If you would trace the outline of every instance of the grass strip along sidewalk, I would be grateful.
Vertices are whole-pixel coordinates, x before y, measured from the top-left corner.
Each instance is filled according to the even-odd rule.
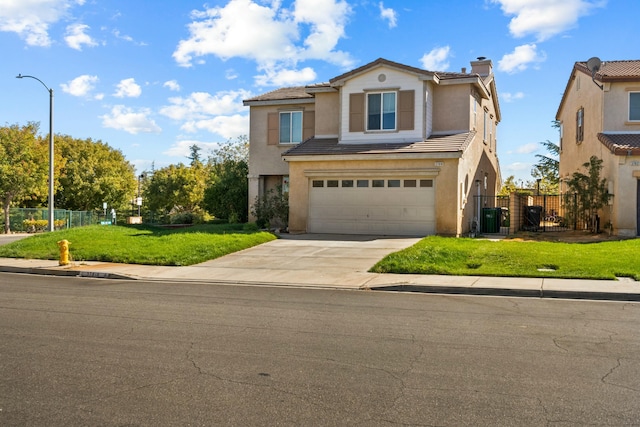
[[[57,241],[65,239],[69,241],[71,261],[98,261],[122,263],[173,266],[183,266],[196,264],[276,239],[272,233],[257,231],[241,224],[224,224],[220,225],[198,225],[186,228],[174,229],[143,225],[119,226],[90,226],[39,234],[0,247],[0,257],[42,259],[59,259],[59,252]]]
[[[376,264],[370,271],[380,273],[428,274],[480,276],[569,278],[590,279],[614,279],[618,277],[630,277],[640,281],[640,239],[591,243],[576,243],[513,241],[505,240],[497,241],[463,238],[446,238],[433,236],[426,238],[409,248],[389,255]]]

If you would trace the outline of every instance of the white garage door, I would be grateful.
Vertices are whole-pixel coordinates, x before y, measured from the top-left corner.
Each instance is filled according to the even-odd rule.
[[[310,198],[308,232],[313,233],[364,234],[381,235],[429,235],[435,233],[435,193],[433,180],[416,177],[386,178],[346,178],[310,178]]]

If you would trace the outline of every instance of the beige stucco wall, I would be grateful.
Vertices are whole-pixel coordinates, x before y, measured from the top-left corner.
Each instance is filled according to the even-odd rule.
[[[313,111],[315,107],[313,103],[306,104],[265,106],[252,106],[250,110],[250,136],[249,159],[249,176],[272,175],[288,175],[288,164],[282,160],[281,154],[295,145],[289,144],[267,145],[267,117],[268,113],[281,111],[292,108],[303,109],[306,111]]]
[[[564,179],[580,169],[582,164],[588,161],[592,154],[602,158],[604,152],[609,151],[597,140],[597,133],[601,132],[603,123],[602,118],[603,92],[591,81],[591,77],[576,71],[570,82],[566,98],[557,119],[561,121],[563,129],[562,146],[560,157],[560,177]],[[584,108],[584,139],[580,144],[576,143],[576,114],[580,107]]]
[[[340,117],[340,140],[345,143],[396,142],[418,141],[423,137],[424,121],[423,110],[425,85],[416,75],[385,66],[380,66],[367,71],[345,82],[340,91],[340,100],[342,107],[339,111]],[[349,100],[350,94],[376,90],[384,91],[415,90],[414,105],[414,126],[412,130],[391,131],[349,132]]]
[[[640,90],[640,83],[617,82],[604,84],[602,90],[593,83],[590,76],[574,71],[576,75],[570,81],[562,108],[557,118],[563,122],[563,138],[560,159],[560,178],[567,179],[576,171],[587,173],[582,166],[593,155],[603,160],[603,168],[600,176],[608,181],[610,191],[614,196],[610,207],[605,207],[599,214],[601,218],[601,229],[610,220],[614,226],[613,234],[627,236],[635,236],[637,232],[637,181],[640,174],[640,158],[615,155],[596,138],[599,132],[640,132],[640,123],[628,122],[628,90]],[[580,144],[576,144],[576,112],[580,107],[584,107],[584,141]],[[563,185],[561,190],[567,189]]]
[[[339,125],[340,97],[338,92],[334,92],[330,93],[316,93],[315,96],[316,100],[315,107],[315,136],[320,137],[338,137],[339,131]]]
[[[470,130],[471,87],[470,84],[462,85],[435,86],[433,93],[433,125],[432,129],[434,133],[443,132]],[[479,109],[478,125],[482,126],[481,109]]]
[[[628,120],[629,110],[629,92],[640,92],[640,82],[621,82],[617,83],[606,83],[604,94],[604,106],[606,111],[603,130],[606,132],[615,131],[640,132],[640,122],[631,122]]]

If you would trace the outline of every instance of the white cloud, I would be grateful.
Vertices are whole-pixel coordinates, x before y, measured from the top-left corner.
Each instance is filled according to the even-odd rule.
[[[83,5],[86,0],[3,0],[0,9],[0,31],[9,32],[15,32],[31,46],[39,46],[43,47],[50,46],[51,42],[48,32],[49,26],[57,22],[66,16],[70,8],[76,5]]]
[[[543,52],[538,53],[536,44],[527,44],[525,45],[517,46],[512,53],[504,55],[502,59],[498,63],[498,69],[510,74],[526,70],[531,64],[535,64],[546,60],[546,54]]]
[[[536,143],[529,143],[518,147],[516,151],[519,154],[530,154],[539,151],[540,148],[540,144]]]
[[[385,8],[383,2],[379,3],[380,14],[381,18],[388,21],[389,28],[393,28],[397,26],[397,15],[396,11],[391,8]]]
[[[274,69],[263,69],[264,74],[255,76],[255,81],[258,86],[294,86],[303,85],[313,81],[317,78],[317,75],[313,69],[309,67],[305,67],[303,70],[283,69],[278,70]]]
[[[170,105],[161,108],[159,113],[175,120],[189,120],[210,118],[210,116],[229,114],[244,111],[242,100],[250,97],[251,93],[244,90],[236,91],[223,91],[219,92],[214,95],[204,92],[195,92],[186,97],[175,97],[169,98]]]
[[[603,7],[607,0],[490,0],[495,4],[499,4],[505,15],[514,16],[509,23],[509,30],[514,37],[518,38],[533,34],[539,41],[543,41],[576,26],[578,19],[590,13],[596,8]]]
[[[519,162],[515,162],[506,166],[506,171],[517,172],[528,171],[531,169],[532,165],[528,163]]]
[[[209,55],[213,55],[224,60],[234,57],[241,57],[256,61],[260,67],[277,67],[277,63],[293,67],[299,61],[307,59],[320,59],[346,67],[352,66],[353,62],[347,53],[334,50],[339,40],[345,36],[344,30],[351,9],[345,0],[295,0],[292,9],[281,8],[281,1],[261,2],[250,0],[230,0],[225,6],[208,8],[203,11],[192,11],[193,22],[188,25],[190,37],[180,41],[172,56],[180,66],[190,67],[196,59]],[[308,33],[307,38],[301,39],[301,33]]]
[[[71,80],[65,84],[64,83],[60,85],[63,91],[74,96],[81,97],[87,96],[95,87],[95,85],[99,80],[97,76],[87,75],[82,75]]]
[[[169,80],[171,81],[166,81],[163,85],[163,87],[166,87],[170,89],[168,90],[175,91],[180,91],[181,87],[180,86],[177,82],[176,80]]]
[[[443,47],[437,47],[433,49],[428,53],[423,56],[420,60],[424,69],[434,71],[444,71],[448,69],[450,64],[448,60],[451,55],[450,48],[448,45]]]
[[[190,154],[190,146],[196,145],[200,147],[203,152],[207,152],[215,150],[220,148],[220,144],[216,142],[204,142],[192,140],[181,140],[172,145],[169,149],[163,152],[162,154],[173,157],[188,157]]]
[[[236,114],[231,116],[218,116],[210,119],[195,121],[191,121],[184,124],[181,129],[187,132],[192,133],[196,132],[199,130],[205,130],[220,135],[226,139],[234,139],[243,135],[248,135],[249,131],[249,116],[247,115]]]
[[[103,120],[103,126],[107,128],[111,128],[124,131],[132,134],[145,133],[160,133],[161,129],[150,116],[151,110],[144,108],[137,111],[122,105],[117,105],[112,108],[110,113],[99,117]]]
[[[117,86],[117,91],[112,95],[119,98],[130,97],[139,97],[142,91],[140,86],[135,83],[135,78],[127,78],[129,79],[124,79],[119,82]]]
[[[228,80],[233,80],[237,78],[238,78],[238,73],[233,69],[227,69],[225,72],[225,78]]]
[[[516,100],[523,99],[524,97],[524,93],[522,92],[518,92],[514,93],[503,92],[500,96],[503,100],[504,101],[508,103],[512,102]]]
[[[64,38],[68,46],[74,49],[78,50],[82,50],[82,45],[90,46],[90,47],[98,45],[86,32],[90,27],[84,24],[73,24],[66,27],[66,34]]]

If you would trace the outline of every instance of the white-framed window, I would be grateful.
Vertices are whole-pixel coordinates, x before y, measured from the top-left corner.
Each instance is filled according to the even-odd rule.
[[[379,92],[377,93],[367,93],[367,130],[371,131],[380,130],[396,130],[396,92]]]
[[[478,103],[474,96],[473,101],[473,125],[474,131],[477,127],[477,107]]]
[[[286,112],[280,112],[279,119],[279,142],[282,144],[294,144],[302,142],[302,135],[303,131],[302,124],[302,119],[303,115],[301,111],[288,111]]]
[[[629,92],[629,121],[640,121],[640,92]]]

